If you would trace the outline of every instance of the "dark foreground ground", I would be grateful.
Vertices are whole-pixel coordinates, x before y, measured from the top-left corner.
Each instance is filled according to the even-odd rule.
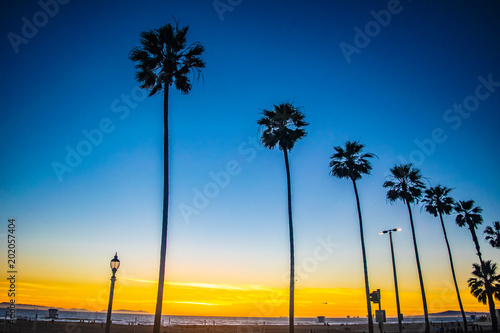
[[[46,322],[40,321],[36,322],[36,327],[34,321],[19,320],[14,324],[10,324],[4,325],[4,321],[0,321],[0,332],[45,333],[105,333],[105,325],[98,323],[84,323]],[[244,325],[240,326],[232,325],[209,325],[205,326],[197,325],[174,325],[176,326],[163,327],[161,332],[166,333],[288,333],[288,326],[284,325]],[[360,324],[346,325],[336,325],[324,326],[320,324],[316,325],[295,325],[295,333],[368,333],[367,325]],[[121,325],[111,325],[110,333],[152,333],[152,326],[147,326],[135,325],[131,326]],[[409,323],[405,323],[403,333],[424,333],[424,324]],[[484,324],[480,327],[469,328],[469,333],[473,332],[480,333],[491,332],[491,326]],[[388,333],[398,333],[398,324],[384,324],[383,332]],[[454,332],[455,325],[448,323],[445,329],[446,333]],[[438,333],[442,324],[435,324],[431,329],[431,333]],[[375,333],[381,332],[377,324],[375,328]]]

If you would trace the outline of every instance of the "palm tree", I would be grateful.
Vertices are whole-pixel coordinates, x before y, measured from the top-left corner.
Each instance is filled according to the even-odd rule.
[[[472,294],[478,299],[478,302],[482,302],[484,304],[488,303],[489,294],[494,294],[496,299],[500,301],[500,275],[496,275],[496,271],[497,265],[490,260],[484,262],[484,269],[483,271],[480,264],[474,263],[473,266],[474,269],[472,273],[475,277],[468,279],[468,285]],[[487,283],[492,289],[488,293],[486,286]]]
[[[423,304],[425,321],[425,332],[430,333],[427,304],[422,274],[420,264],[412,214],[410,204],[417,203],[420,198],[425,187],[422,181],[422,176],[420,170],[415,168],[410,164],[397,165],[390,169],[392,179],[384,182],[383,187],[388,188],[387,199],[392,203],[398,200],[402,200],[406,205],[408,210],[412,232],[413,242],[418,272]]]
[[[200,78],[202,68],[206,66],[201,56],[205,49],[199,42],[186,46],[186,36],[189,26],[179,28],[177,21],[175,26],[168,24],[156,29],[141,32],[140,46],[132,49],[129,55],[130,59],[136,63],[136,80],[141,84],[141,88],[150,90],[149,97],[163,91],[164,117],[164,182],[163,211],[158,290],[154,326],[153,332],[158,333],[160,329],[165,269],[167,238],[168,214],[169,183],[168,152],[168,107],[169,87],[173,84],[183,94],[188,94],[192,87],[188,74],[192,72],[194,77]]]
[[[291,186],[288,153],[294,146],[297,141],[305,137],[306,133],[304,127],[308,125],[304,120],[305,117],[299,108],[294,106],[293,103],[284,103],[279,105],[274,105],[273,110],[262,110],[263,117],[257,122],[259,126],[264,128],[261,135],[261,141],[265,148],[273,149],[277,146],[284,154],[287,182],[288,213],[289,227],[290,257],[290,277],[289,300],[289,332],[293,333],[294,329],[294,249],[293,226],[291,200]]]
[[[371,153],[362,153],[362,151],[365,146],[357,142],[346,141],[344,148],[339,146],[334,147],[335,153],[331,156],[331,160],[329,165],[331,169],[330,173],[333,177],[350,179],[353,185],[357,205],[360,233],[365,282],[365,289],[368,315],[369,333],[373,333],[373,321],[371,308],[369,283],[367,266],[366,253],[362,222],[362,217],[358,192],[356,182],[357,180],[361,179],[364,174],[369,174],[372,169],[371,163],[368,159],[375,157],[375,155]]]
[[[484,221],[481,215],[482,209],[478,206],[474,206],[474,200],[470,200],[468,201],[460,201],[454,205],[454,209],[457,213],[456,222],[460,227],[467,226],[471,234],[480,262],[482,272],[487,272],[487,269],[481,253],[478,239],[475,230]],[[492,320],[492,329],[495,333],[497,330],[497,318],[495,313],[495,309],[493,297],[491,290],[492,290],[487,279],[485,279],[485,288],[487,295],[490,313]]]
[[[500,248],[500,223],[499,221],[495,221],[494,223],[493,221],[493,227],[489,226],[488,225],[484,231],[484,232],[487,236],[485,238],[493,248]]]
[[[459,305],[462,315],[465,332],[468,332],[467,321],[463,307],[459,290],[455,273],[451,250],[449,244],[445,227],[443,220],[443,214],[449,215],[452,212],[455,201],[450,197],[448,195],[452,188],[443,187],[438,185],[425,190],[425,196],[421,201],[427,204],[425,206],[426,211],[436,217],[439,216],[448,252],[451,269],[456,291]]]

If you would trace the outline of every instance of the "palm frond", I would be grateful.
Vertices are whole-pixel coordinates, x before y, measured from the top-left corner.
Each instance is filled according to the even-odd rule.
[[[187,26],[181,28],[176,20],[175,26],[169,23],[156,29],[143,31],[140,37],[140,46],[133,48],[129,54],[129,58],[136,63],[136,80],[141,84],[141,88],[150,89],[150,96],[154,95],[165,87],[174,83],[176,88],[183,94],[189,94],[192,86],[187,76],[191,71],[194,79],[198,80],[202,76],[201,69],[205,67],[205,63],[201,57],[205,50],[202,44],[198,42],[192,44],[186,48],[186,37],[189,27]]]
[[[384,182],[383,187],[388,189],[387,198],[391,203],[397,200],[401,200],[406,203],[416,203],[421,197],[425,186],[421,180],[422,176],[419,169],[413,168],[412,164],[403,164],[401,165],[397,165],[390,169],[390,180]]]
[[[500,248],[500,223],[499,221],[495,221],[494,223],[493,221],[493,227],[491,226],[487,226],[484,231],[486,235],[485,240],[488,241],[491,246],[495,248]]]
[[[482,215],[481,217],[482,209],[478,206],[474,206],[474,200],[469,200],[467,201],[459,201],[454,205],[454,209],[457,214],[455,222],[461,227],[466,225],[472,229],[477,229],[478,225],[482,224],[483,220]]]
[[[343,147],[339,146],[334,147],[335,152],[330,158],[330,174],[335,177],[340,178],[348,178],[355,181],[361,179],[364,174],[371,174],[372,166],[369,160],[371,158],[376,157],[376,155],[372,153],[361,153],[365,146],[357,141],[347,141]]]
[[[500,299],[500,275],[496,274],[497,265],[490,260],[484,262],[484,271],[480,265],[474,262],[472,274],[474,276],[468,280],[468,285],[470,289],[471,294],[479,300],[477,301],[487,305],[488,298],[488,294],[491,293],[495,298]],[[488,290],[487,286],[490,286],[491,290]]]
[[[257,123],[263,130],[261,136],[261,141],[266,148],[272,149],[276,146],[283,151],[285,150],[290,151],[294,146],[296,142],[305,137],[307,133],[304,128],[309,124],[304,121],[305,117],[300,108],[295,106],[291,103],[285,103],[278,105],[274,105],[274,108],[270,110],[262,109],[262,118],[257,121]]]
[[[449,215],[453,209],[455,202],[452,198],[448,196],[449,192],[453,189],[438,185],[425,190],[425,195],[422,201],[427,212],[437,217],[439,213]]]

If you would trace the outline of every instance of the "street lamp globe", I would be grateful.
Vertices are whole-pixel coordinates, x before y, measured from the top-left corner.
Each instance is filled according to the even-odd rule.
[[[116,252],[114,257],[110,262],[110,266],[114,274],[117,271],[120,265],[120,261],[117,257],[117,253]]]

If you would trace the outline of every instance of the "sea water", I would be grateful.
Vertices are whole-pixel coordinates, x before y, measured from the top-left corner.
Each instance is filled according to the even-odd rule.
[[[271,317],[267,318],[245,317],[232,317],[190,316],[185,316],[163,315],[162,320],[163,326],[174,325],[288,325],[288,317]],[[59,310],[56,321],[61,322],[78,322],[82,321],[87,322],[106,323],[107,312],[71,311]],[[116,324],[129,325],[153,325],[155,315],[147,313],[115,313],[112,314],[112,322]],[[28,320],[50,321],[53,318],[48,318],[48,310],[38,310],[16,309],[16,318]],[[331,325],[367,324],[367,318],[330,318],[326,317],[325,322]],[[317,318],[299,318],[295,317],[295,325],[322,325]],[[434,322],[452,322],[461,321],[461,317],[433,317],[429,319]],[[409,323],[423,323],[423,316],[405,318],[404,322]],[[387,318],[387,323],[397,323],[397,318]]]

